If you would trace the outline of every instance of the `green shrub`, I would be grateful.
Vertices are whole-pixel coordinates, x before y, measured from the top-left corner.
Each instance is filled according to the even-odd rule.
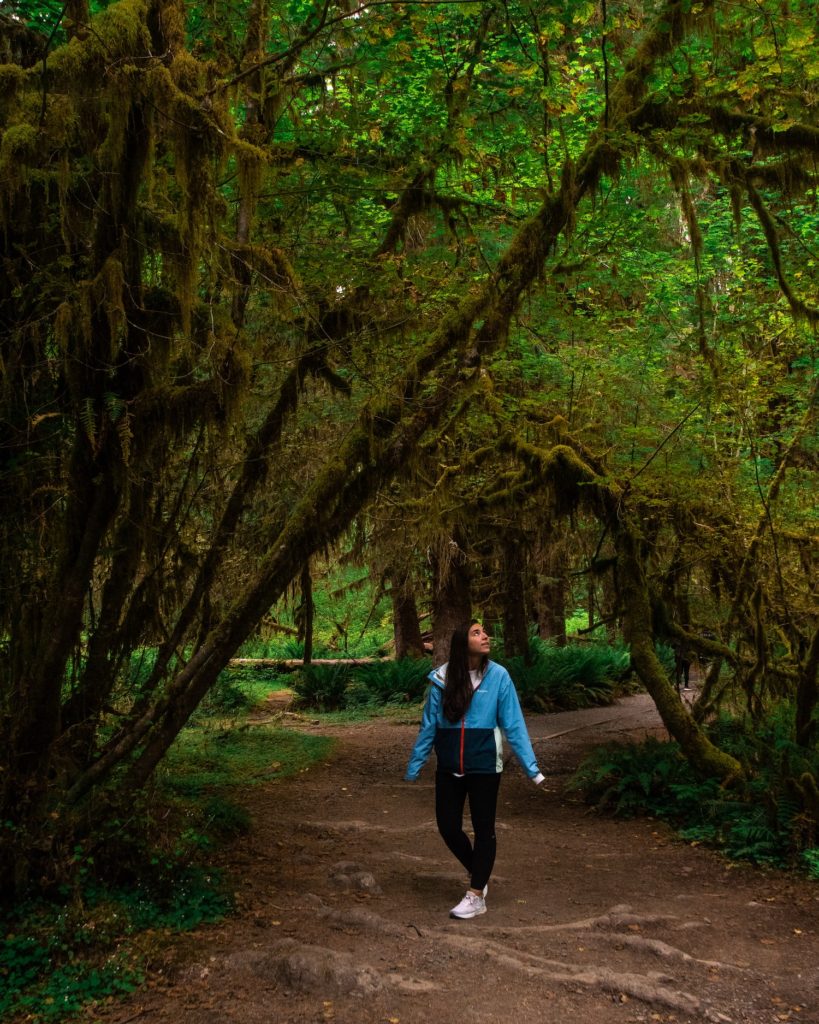
[[[674,682],[676,673],[676,655],[673,647],[660,641],[655,641],[655,652],[669,680]]]
[[[310,665],[299,671],[293,686],[298,705],[323,711],[334,711],[381,707],[423,700],[428,683],[427,677],[431,667],[429,659],[401,659],[397,661],[389,660],[354,666],[345,664],[333,665]]]
[[[498,660],[507,668],[515,684],[524,707],[539,711],[563,710],[611,703],[623,690],[624,682],[630,671],[630,657],[627,648],[611,646],[605,643],[579,644],[558,647],[535,638],[531,643],[529,656]]]
[[[354,683],[360,686],[370,703],[381,706],[416,702],[423,700],[428,684],[428,676],[432,666],[430,659],[416,659],[405,658],[401,659],[357,666],[354,672]]]
[[[676,743],[650,739],[638,744],[617,744],[599,748],[586,760],[570,782],[570,788],[582,791],[588,802],[622,815],[648,814],[670,822],[684,839],[714,846],[733,859],[785,866],[800,863],[813,873],[819,869],[819,853],[816,849],[818,823],[806,813],[795,781],[807,772],[819,778],[819,753],[798,747],[793,740],[793,708],[780,704],[761,721],[723,716],[708,728],[713,739],[724,750],[741,760],[749,768],[750,780],[743,791],[725,791],[716,779],[698,779]]]
[[[293,689],[296,695],[297,706],[312,708],[322,711],[334,711],[344,709],[347,705],[347,690],[352,678],[352,666],[345,664],[337,665],[309,665],[298,671],[293,682]]]
[[[285,688],[288,684],[287,676],[268,666],[262,665],[231,665],[224,669],[217,678],[216,682],[200,704],[193,718],[198,721],[209,716],[220,715],[234,715],[238,712],[246,712],[259,705],[272,691]]]
[[[231,796],[233,788],[295,773],[327,756],[333,740],[259,725],[215,729],[204,723],[184,729],[158,769],[152,799],[128,808],[127,814],[109,819],[107,833],[95,832],[93,855],[79,845],[73,852],[74,878],[50,900],[29,901],[0,915],[0,1016],[16,1014],[32,1021],[50,1022],[79,1013],[89,1004],[130,991],[140,984],[146,939],[132,940],[148,931],[184,931],[224,917],[233,903],[219,872],[207,863],[218,843],[245,834],[251,825],[248,811]],[[148,805],[158,805],[160,813],[149,814]]]
[[[802,856],[803,862],[807,868],[809,875],[814,879],[819,880],[819,847],[812,847],[802,851]]]

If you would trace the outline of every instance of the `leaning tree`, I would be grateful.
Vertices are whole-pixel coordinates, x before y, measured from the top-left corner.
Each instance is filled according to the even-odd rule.
[[[675,508],[656,473],[686,419],[726,471],[752,447],[759,487],[732,522],[735,477],[725,472],[727,496],[702,495],[730,521],[708,520],[730,608],[710,657],[741,663],[740,637],[768,664],[769,607],[789,646],[806,738],[812,733],[817,645],[806,610],[791,598],[791,561],[807,557],[791,472],[805,471],[812,365],[812,212],[818,131],[808,120],[816,83],[810,3],[735,5],[669,0],[626,8],[586,3],[365,4],[264,0],[201,7],[178,0],[71,1],[58,11],[22,1],[0,21],[0,249],[0,429],[3,479],[0,656],[0,878],[7,891],[64,870],[73,844],[134,799],[242,640],[318,551],[335,542],[395,475],[410,472],[477,396],[492,407],[489,443],[520,470],[515,500],[541,493],[544,518],[575,508],[606,528],[635,662],[669,727],[702,771],[735,778],[743,768],[712,745],[670,690],[653,653],[656,555],[668,541],[648,521]],[[721,210],[744,222],[756,251],[715,243],[703,216]],[[529,404],[504,405],[504,374],[541,375]],[[657,233],[653,261],[631,246],[648,239],[645,210],[664,215],[678,237]],[[681,544],[697,545],[698,506],[672,517]],[[752,292],[771,283],[798,325],[786,324],[775,295],[758,318]],[[794,514],[790,545],[770,524],[783,497]],[[750,352],[759,393],[734,379]],[[675,375],[671,393],[656,394],[663,367]],[[634,415],[624,444],[615,410]],[[774,545],[777,588],[763,569]],[[760,397],[767,405],[766,428],[751,411]],[[680,277],[664,297],[661,283],[670,269]],[[741,264],[745,291],[731,283]]]

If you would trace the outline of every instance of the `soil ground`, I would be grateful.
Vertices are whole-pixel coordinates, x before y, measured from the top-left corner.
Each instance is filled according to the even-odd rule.
[[[320,1024],[439,1024],[509,1022],[608,1024],[647,1022],[819,1023],[819,885],[779,872],[729,864],[711,851],[685,844],[655,820],[624,821],[591,815],[579,799],[563,794],[563,784],[590,747],[613,738],[665,733],[647,696],[623,698],[615,707],[527,718],[546,783],[536,788],[512,761],[503,778],[499,802],[498,855],[484,915],[467,922],[447,917],[466,889],[464,874],[436,834],[433,817],[433,757],[416,784],[401,781],[418,722],[381,720],[339,727],[290,718],[287,725],[339,737],[333,760],[290,779],[248,789],[246,802],[253,815],[253,832],[228,852],[240,910],[235,917],[178,938],[157,959],[146,987],[104,1012],[106,1024],[181,1022],[188,1024]]]

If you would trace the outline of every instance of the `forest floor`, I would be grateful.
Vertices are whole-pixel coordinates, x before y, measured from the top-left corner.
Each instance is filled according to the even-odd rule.
[[[501,783],[497,857],[484,915],[469,921],[451,920],[447,913],[465,892],[466,878],[437,835],[433,818],[433,758],[414,785],[401,780],[418,721],[379,720],[334,726],[288,716],[287,726],[338,737],[332,760],[289,779],[247,789],[246,804],[254,816],[252,832],[227,850],[225,864],[237,890],[237,915],[173,939],[154,960],[146,987],[94,1016],[110,1024],[231,1024],[325,1024],[515,1023],[636,1024],[640,1022],[819,1023],[819,884],[781,872],[730,864],[711,851],[685,843],[655,820],[617,820],[595,815],[576,797],[562,792],[566,780],[592,746],[616,738],[665,735],[648,696],[625,697],[613,707],[529,717],[530,734],[547,782],[536,788],[512,761]]]

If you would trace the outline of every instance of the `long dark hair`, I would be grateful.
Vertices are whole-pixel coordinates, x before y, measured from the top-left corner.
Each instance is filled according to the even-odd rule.
[[[471,620],[469,624],[458,627],[452,633],[443,700],[443,712],[448,721],[456,722],[463,718],[469,708],[474,692],[470,675],[468,642],[469,632],[473,625],[479,624],[477,620]],[[488,658],[484,656],[481,663],[481,670],[485,668]]]

